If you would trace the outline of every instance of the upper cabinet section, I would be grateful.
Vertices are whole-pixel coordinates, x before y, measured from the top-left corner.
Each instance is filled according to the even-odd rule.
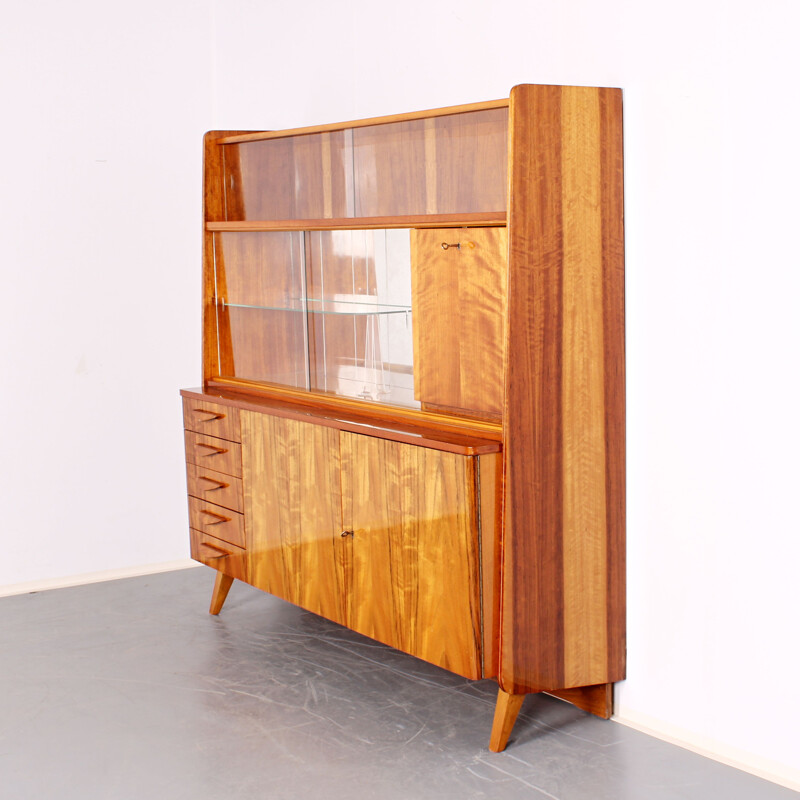
[[[520,437],[526,444],[549,431],[561,443],[564,431],[548,422],[563,400],[574,415],[578,442],[587,438],[577,422],[603,432],[603,423],[582,410],[583,399],[599,396],[604,375],[618,374],[623,365],[608,341],[620,342],[623,275],[621,93],[615,89],[520,85],[505,99],[385,117],[280,131],[213,131],[204,138],[203,385],[326,411],[450,430],[467,428],[504,437],[513,417],[533,426]],[[528,414],[532,403],[539,403],[536,417]]]
[[[506,234],[509,163],[509,100],[497,101],[318,127],[270,132],[213,132],[206,136],[204,183],[204,386],[219,385],[336,410],[432,425],[473,426],[499,434],[503,403],[504,313],[508,238]]]
[[[209,223],[238,223],[258,221],[310,221],[397,217],[494,214],[501,223],[506,207],[507,183],[508,107],[501,107],[467,112],[373,124],[295,135],[234,136],[221,140],[220,203],[209,209]]]

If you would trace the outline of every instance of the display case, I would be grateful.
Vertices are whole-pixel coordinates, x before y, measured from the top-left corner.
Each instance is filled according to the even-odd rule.
[[[471,679],[494,678],[500,686],[490,748],[503,749],[525,693],[547,691],[605,717],[611,713],[611,685],[624,676],[624,373],[621,96],[620,90],[522,85],[505,100],[280,132],[214,132],[206,135],[204,154],[203,387],[183,391],[192,556],[217,570],[211,612],[219,614],[232,579],[240,579],[373,638]]]

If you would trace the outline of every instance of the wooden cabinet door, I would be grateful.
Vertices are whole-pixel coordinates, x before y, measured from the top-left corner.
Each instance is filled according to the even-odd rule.
[[[505,227],[460,229],[420,229],[411,231],[411,256],[412,302],[414,313],[414,369],[415,395],[425,408],[458,409],[489,416],[499,416],[503,410],[504,312],[506,295],[507,233]]]
[[[339,430],[253,412],[241,411],[244,498],[248,557],[250,562],[250,584],[340,624],[346,624],[345,541],[342,535]]]
[[[474,459],[430,449],[345,432],[341,432],[343,522],[352,535],[345,538],[352,570],[348,626],[359,632],[468,678],[481,678],[481,625],[477,505],[475,493]]]

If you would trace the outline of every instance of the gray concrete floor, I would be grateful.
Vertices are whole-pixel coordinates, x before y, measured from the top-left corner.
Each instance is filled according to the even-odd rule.
[[[0,797],[18,800],[183,800],[318,798],[326,800],[461,798],[556,798],[560,800],[710,800],[797,800],[799,794],[613,723],[602,721],[545,695],[528,697],[506,752],[494,755],[486,749],[497,686],[490,681],[472,683],[369,640],[237,582],[219,618],[206,614],[214,577],[211,570],[200,568],[0,599]]]

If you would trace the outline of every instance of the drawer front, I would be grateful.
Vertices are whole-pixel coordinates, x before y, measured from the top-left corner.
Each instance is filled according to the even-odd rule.
[[[240,513],[243,511],[243,495],[241,479],[226,474],[187,463],[187,479],[188,495]]]
[[[242,548],[245,547],[245,539],[243,519],[242,515],[221,506],[206,502],[194,497],[189,497],[189,507],[190,527],[200,532]]]
[[[203,434],[235,442],[241,442],[239,415],[239,409],[198,400],[183,398],[184,428]]]
[[[186,462],[199,466],[204,469],[211,469],[235,477],[241,477],[241,445],[230,441],[197,433],[193,431],[185,431]]]
[[[191,541],[191,554],[192,558],[218,570],[231,577],[244,581],[248,580],[246,551],[227,542],[218,539],[212,536],[193,529],[190,533]]]

